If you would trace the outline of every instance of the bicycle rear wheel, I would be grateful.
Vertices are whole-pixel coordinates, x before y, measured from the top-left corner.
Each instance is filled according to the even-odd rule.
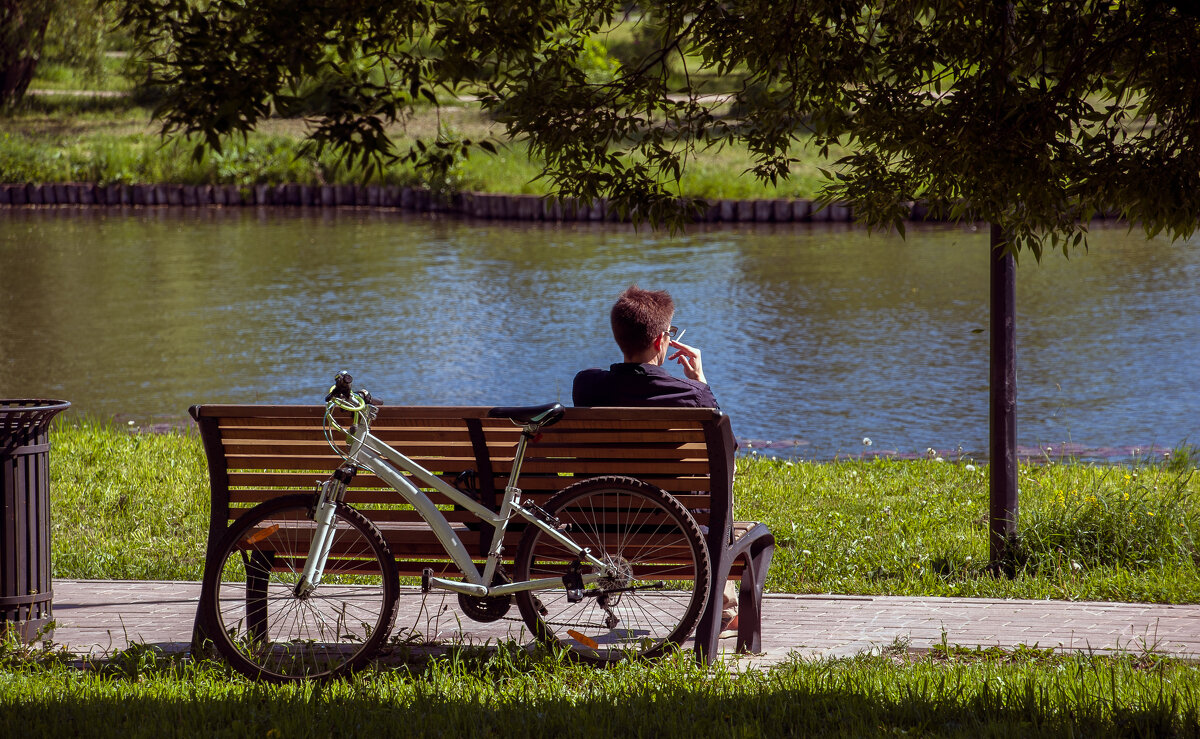
[[[605,664],[633,657],[653,657],[682,642],[693,631],[706,603],[711,575],[708,552],[697,523],[676,499],[655,486],[633,478],[609,476],[582,481],[561,491],[549,501],[545,509],[558,519],[568,537],[611,566],[615,574],[585,586],[580,600],[572,602],[565,587],[516,594],[518,606],[529,628],[543,642],[564,648],[584,661]],[[521,541],[515,562],[516,581],[563,577],[570,569],[574,558],[568,550],[540,529],[529,526]],[[584,565],[579,574],[585,577],[595,570]]]
[[[385,641],[393,623],[399,581],[393,557],[378,530],[360,513],[342,502],[336,507],[333,545],[318,587],[301,597],[295,592],[316,526],[309,513],[316,496],[300,494],[280,497],[252,508],[235,521],[218,547],[219,565],[216,577],[204,582],[206,632],[222,656],[239,672],[251,678],[277,682],[342,675],[364,665]]]

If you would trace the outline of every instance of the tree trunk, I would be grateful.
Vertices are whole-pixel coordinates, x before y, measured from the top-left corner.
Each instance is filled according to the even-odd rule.
[[[0,0],[0,108],[16,104],[22,99],[36,70],[42,49],[46,27],[56,4],[56,0]]]
[[[990,251],[990,448],[990,500],[989,523],[990,565],[993,572],[1011,574],[1016,540],[1018,509],[1018,488],[1016,442],[1016,403],[1015,260],[1012,254],[1005,251],[1007,236],[1000,226],[993,224],[991,228]]]

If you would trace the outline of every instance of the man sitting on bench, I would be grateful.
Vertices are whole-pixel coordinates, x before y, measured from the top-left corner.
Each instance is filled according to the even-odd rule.
[[[719,408],[703,372],[700,349],[678,341],[684,333],[671,324],[674,313],[674,301],[666,291],[647,291],[632,285],[619,296],[610,313],[613,335],[624,356],[624,362],[612,364],[609,370],[596,368],[583,370],[573,380],[573,405],[586,407],[625,407],[630,406]],[[732,581],[727,581],[723,593],[721,638],[735,637],[737,629],[737,585]],[[677,378],[661,367],[668,360],[675,360],[683,367],[684,378]]]

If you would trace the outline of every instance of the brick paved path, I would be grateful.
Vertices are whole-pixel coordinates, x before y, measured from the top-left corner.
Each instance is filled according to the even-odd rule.
[[[848,656],[901,641],[920,651],[945,641],[951,645],[1012,647],[1021,644],[1045,648],[1102,652],[1147,650],[1200,661],[1200,605],[1170,605],[1016,600],[815,595],[768,595],[764,600],[763,655],[738,659],[743,664],[768,664],[786,659],[793,651],[805,657]],[[54,589],[55,642],[77,653],[99,656],[125,648],[131,641],[155,645],[173,653],[188,649],[199,589],[196,582],[55,580]],[[436,594],[424,599],[417,589],[402,588],[395,628],[414,629],[426,637],[447,640],[461,639],[477,643],[509,637],[525,640],[528,636],[519,620],[477,625],[461,614],[454,598]]]

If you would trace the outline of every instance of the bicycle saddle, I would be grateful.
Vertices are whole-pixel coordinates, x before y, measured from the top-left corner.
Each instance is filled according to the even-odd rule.
[[[539,427],[545,427],[553,424],[560,420],[566,411],[559,402],[535,406],[513,407],[493,407],[488,412],[488,417],[495,418],[507,418],[518,425],[535,425]]]

